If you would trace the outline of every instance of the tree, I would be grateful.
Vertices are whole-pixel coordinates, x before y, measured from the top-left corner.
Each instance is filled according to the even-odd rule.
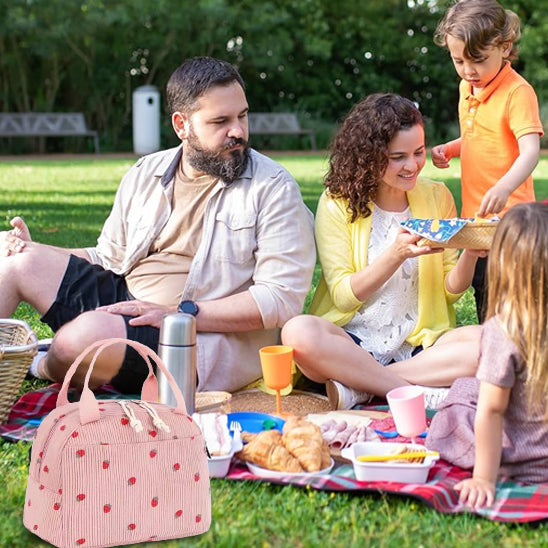
[[[131,149],[132,92],[141,85],[154,84],[163,93],[170,74],[185,58],[208,54],[236,64],[245,79],[251,110],[296,111],[306,124],[335,125],[359,99],[372,92],[396,92],[416,101],[425,117],[429,141],[452,137],[457,129],[458,79],[446,50],[433,44],[434,29],[452,0],[275,0],[260,2],[254,0],[48,0],[0,0],[0,111],[83,111],[91,128],[99,129],[103,150]],[[517,68],[535,87],[541,104],[548,105],[548,17],[535,0],[508,0],[507,5],[521,17],[523,31]],[[176,144],[166,115],[162,124],[165,144]],[[47,146],[65,146],[62,141]]]

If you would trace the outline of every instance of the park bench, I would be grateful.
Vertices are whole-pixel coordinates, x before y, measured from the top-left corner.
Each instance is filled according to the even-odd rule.
[[[311,148],[316,151],[316,143],[314,131],[310,129],[302,129],[295,114],[291,113],[249,113],[249,127],[250,135],[307,135],[310,140]]]
[[[0,137],[41,137],[40,152],[44,152],[44,145],[43,140],[45,137],[60,136],[82,136],[93,137],[94,141],[95,152],[99,154],[99,143],[97,131],[91,130],[87,128],[83,113],[42,113],[26,112],[24,113],[0,113]]]

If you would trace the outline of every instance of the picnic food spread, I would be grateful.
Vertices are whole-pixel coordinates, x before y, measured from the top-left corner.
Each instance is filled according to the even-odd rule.
[[[369,417],[350,412],[331,412],[326,414],[309,414],[306,418],[319,426],[324,439],[327,443],[331,451],[332,455],[337,456],[336,452],[357,442],[370,441],[379,441],[379,436],[370,426],[372,419]]]
[[[377,434],[371,426],[371,413],[384,418],[388,413],[371,411],[333,411],[326,413],[310,414],[306,416],[288,414],[284,416],[285,421],[275,416],[255,412],[215,413],[196,413],[192,416],[201,429],[210,454],[209,463],[210,477],[226,477],[233,457],[245,464],[253,475],[273,479],[286,476],[300,477],[318,474],[328,474],[334,464],[334,459],[352,463],[357,479],[383,476],[398,477],[399,481],[422,481],[437,456],[419,454],[415,455],[416,451],[424,451],[424,446],[400,443],[381,443]],[[411,475],[409,480],[404,472],[399,476],[398,469],[408,469]],[[233,440],[230,432],[239,433],[237,445],[235,435]],[[237,422],[241,432],[233,427]],[[272,421],[264,420],[270,416]]]
[[[278,430],[271,430],[253,434],[242,431],[242,439],[247,442],[241,451],[235,455],[244,462],[250,462],[266,469],[292,473],[315,472],[328,467],[331,463],[329,448],[322,436],[320,428],[314,424],[301,417],[294,416],[287,419],[281,434]]]

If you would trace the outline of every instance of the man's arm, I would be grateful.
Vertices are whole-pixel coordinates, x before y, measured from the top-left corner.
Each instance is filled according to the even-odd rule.
[[[197,302],[200,311],[196,317],[196,325],[197,331],[208,332],[242,332],[263,329],[264,325],[256,302],[248,290],[243,292],[219,299]],[[159,328],[165,315],[177,312],[177,308],[138,300],[133,300],[118,303],[98,308],[98,310],[104,310],[111,313],[136,316],[129,323],[134,326],[148,325]]]

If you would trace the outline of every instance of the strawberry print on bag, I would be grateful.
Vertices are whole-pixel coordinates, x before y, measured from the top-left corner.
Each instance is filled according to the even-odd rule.
[[[209,530],[211,518],[211,500],[205,444],[199,429],[187,414],[182,396],[175,384],[177,408],[157,403],[157,384],[152,373],[145,381],[141,400],[106,400],[98,403],[90,390],[84,387],[80,402],[68,403],[66,396],[69,382],[81,359],[94,349],[97,355],[105,346],[123,341],[135,347],[147,362],[151,373],[150,357],[170,380],[162,362],[150,349],[138,343],[117,339],[110,339],[93,345],[84,351],[68,371],[55,408],[42,422],[33,445],[24,510],[24,524],[30,531],[58,547],[90,546],[95,548],[198,535]]]

